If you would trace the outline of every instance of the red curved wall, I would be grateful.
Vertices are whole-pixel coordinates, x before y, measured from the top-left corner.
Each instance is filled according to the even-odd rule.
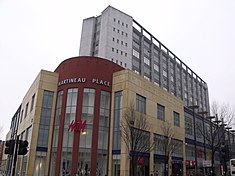
[[[103,90],[111,91],[112,79],[112,74],[117,71],[123,70],[124,68],[107,60],[100,58],[96,57],[83,56],[79,57],[76,57],[68,59],[64,61],[56,68],[55,72],[59,72],[59,82],[68,78],[80,77],[84,77],[87,78],[86,85],[87,86],[96,87],[98,87],[91,83],[91,79],[96,78],[100,80],[106,80],[110,82],[110,87],[103,86]],[[59,86],[59,90],[66,88],[65,86]],[[71,87],[71,83],[66,85],[67,86]],[[79,84],[75,84],[73,85],[79,86]]]
[[[119,71],[125,69],[118,65],[104,59],[95,57],[82,56],[80,57],[76,57],[68,59],[64,61],[56,68],[55,72],[59,73],[58,92],[62,90],[64,91],[61,116],[60,121],[60,128],[58,142],[58,148],[56,158],[56,175],[60,176],[59,175],[62,149],[63,133],[65,112],[66,102],[67,89],[72,88],[78,88],[78,97],[76,116],[76,120],[80,120],[82,111],[82,104],[83,88],[93,88],[96,90],[95,101],[94,119],[92,139],[91,168],[95,168],[96,168],[98,137],[99,114],[100,100],[100,96],[101,90],[112,92],[112,76],[114,72]],[[73,151],[71,175],[74,175],[76,172],[76,168],[78,160],[78,156],[79,142],[80,133],[74,133]],[[66,81],[63,81],[71,78],[84,78],[87,80],[84,82],[68,83],[62,84]],[[96,174],[96,169],[91,169],[91,176]],[[99,84],[93,82],[93,79],[98,80]],[[105,81],[106,85],[109,82],[109,86],[101,85]]]

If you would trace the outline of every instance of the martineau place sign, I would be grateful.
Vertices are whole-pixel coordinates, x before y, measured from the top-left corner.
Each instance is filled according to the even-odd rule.
[[[69,79],[65,79],[63,80],[58,82],[58,86],[65,85],[65,84],[78,83],[84,83],[88,80],[85,78],[67,78]],[[90,81],[94,84],[101,85],[109,87],[110,86],[110,82],[105,80],[94,78],[93,77]]]
[[[78,132],[84,132],[84,130],[86,125],[86,121],[85,119],[82,123],[82,120],[79,121],[73,120],[72,121],[68,127],[68,132],[73,132],[71,131]]]

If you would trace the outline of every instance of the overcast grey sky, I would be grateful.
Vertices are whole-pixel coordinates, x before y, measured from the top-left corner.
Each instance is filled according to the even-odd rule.
[[[0,76],[0,126],[4,126],[3,140],[9,128],[11,120],[31,84],[41,69],[52,71],[65,59],[78,55],[82,24],[82,20],[89,17],[99,15],[109,4],[131,16],[151,33],[184,62],[208,84],[210,101],[216,100],[221,103],[229,103],[231,107],[235,107],[235,52],[234,48],[235,44],[235,0],[146,0],[142,1],[132,0],[86,0],[84,1],[78,0],[0,0],[0,57],[1,61]]]

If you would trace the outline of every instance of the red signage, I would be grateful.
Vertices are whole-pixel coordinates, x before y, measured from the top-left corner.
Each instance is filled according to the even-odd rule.
[[[144,157],[138,157],[137,162],[138,164],[143,165],[144,165],[144,160],[145,162]]]
[[[197,164],[196,163],[194,160],[186,160],[185,163],[186,161],[186,166],[193,167]]]
[[[84,129],[86,125],[86,121],[85,119],[82,123],[82,120],[78,121],[72,120],[72,121],[68,127],[68,131],[70,132],[74,131],[75,132],[80,132],[80,131],[84,132]]]

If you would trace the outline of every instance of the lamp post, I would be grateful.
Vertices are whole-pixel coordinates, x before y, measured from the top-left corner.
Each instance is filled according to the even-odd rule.
[[[227,140],[225,142],[225,152],[224,161],[225,175],[227,174],[227,162],[229,162],[230,156],[230,151],[231,147],[230,142],[230,131],[228,130],[232,129],[232,128],[228,126],[226,127],[225,128],[225,132],[229,133],[227,135]]]
[[[222,154],[223,154],[222,157],[223,155],[222,159],[223,163],[222,161],[223,171],[222,175],[226,175],[227,171],[226,159],[227,151],[227,143],[225,139],[225,131],[226,133],[225,127],[228,125],[223,123],[223,118],[222,121],[221,127],[222,127],[221,131],[223,135],[222,140],[223,138],[223,143],[224,145],[222,149],[223,149]]]
[[[216,118],[214,117],[216,116],[208,116],[205,118],[209,119],[210,127],[210,141],[207,142],[210,144],[211,154],[211,170],[212,174],[215,174],[214,165],[214,149],[215,151],[214,146],[214,142],[211,141],[214,141],[212,131],[213,133],[212,128],[212,119]]]
[[[195,160],[195,175],[197,172],[197,148],[196,135],[195,120],[195,109],[198,109],[200,107],[197,105],[191,105],[193,106],[188,106],[189,109],[192,109],[193,113],[193,117],[194,129],[194,146]]]
[[[230,130],[230,131],[232,135],[233,141],[231,147],[232,153],[231,151],[231,156],[229,157],[234,158],[235,156],[235,130],[234,129]]]
[[[228,133],[228,159],[230,159],[231,148],[233,147],[231,147],[230,134],[230,130],[233,128],[228,126],[224,129],[226,129]]]
[[[201,111],[203,112],[198,112],[198,114],[202,115],[203,119],[202,117],[203,124],[203,128],[202,126],[203,130],[203,137],[204,151],[204,160],[208,159],[206,157],[206,146],[205,135],[204,137],[205,133],[205,122],[204,115],[208,114],[208,112],[206,111]],[[203,165],[203,169],[204,175],[208,175],[207,174],[206,167],[205,169]]]

